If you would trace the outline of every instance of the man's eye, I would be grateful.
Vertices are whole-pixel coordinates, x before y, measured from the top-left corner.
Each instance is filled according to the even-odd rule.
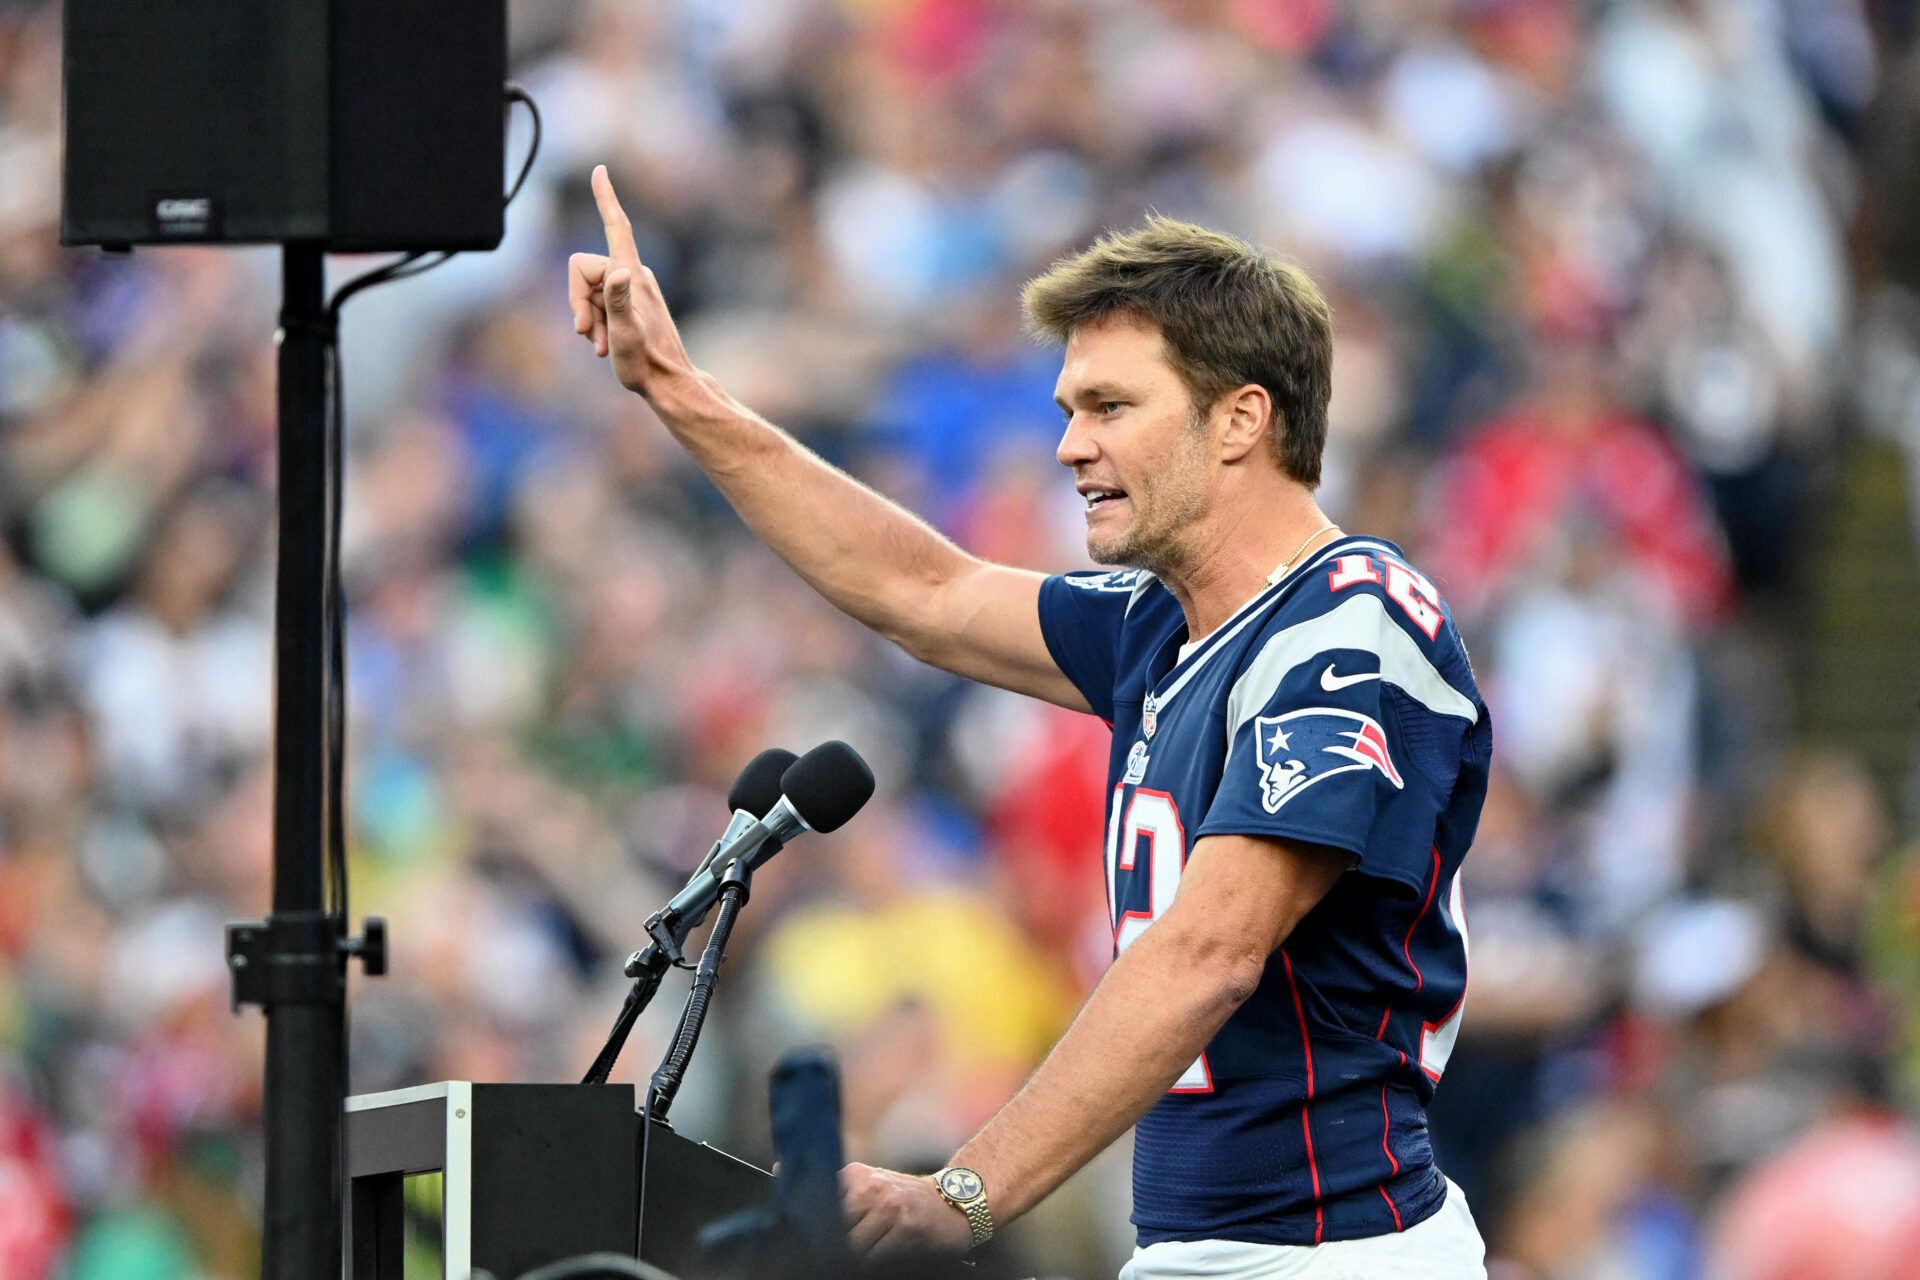
[[[1123,406],[1124,402],[1116,401],[1099,402],[1098,409],[1103,416],[1111,414]]]

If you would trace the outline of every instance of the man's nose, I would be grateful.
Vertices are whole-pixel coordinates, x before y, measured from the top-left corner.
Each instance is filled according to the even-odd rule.
[[[1056,460],[1068,468],[1075,468],[1094,461],[1098,455],[1090,429],[1083,425],[1081,415],[1075,412],[1068,420],[1056,450]]]

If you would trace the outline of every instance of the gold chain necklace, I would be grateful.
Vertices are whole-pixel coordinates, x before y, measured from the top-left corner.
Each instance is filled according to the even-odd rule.
[[[1317,529],[1306,538],[1289,558],[1281,563],[1267,578],[1268,585],[1276,584],[1289,573],[1293,565],[1313,542],[1322,535],[1330,531],[1338,532],[1338,526],[1332,522]]]

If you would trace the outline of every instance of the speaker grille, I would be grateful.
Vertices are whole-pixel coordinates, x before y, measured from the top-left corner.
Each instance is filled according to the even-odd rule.
[[[64,58],[66,136],[62,241],[69,244],[222,243],[309,240],[337,249],[491,248],[501,236],[505,1],[415,0],[172,0],[163,6],[127,0],[67,0]]]

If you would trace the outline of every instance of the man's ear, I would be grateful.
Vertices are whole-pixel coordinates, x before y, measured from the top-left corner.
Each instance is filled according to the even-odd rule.
[[[1219,445],[1222,460],[1230,463],[1242,461],[1257,449],[1269,447],[1266,442],[1269,431],[1281,428],[1276,418],[1272,398],[1266,389],[1256,384],[1246,384],[1228,393],[1217,403],[1216,414],[1224,414],[1226,419]]]

